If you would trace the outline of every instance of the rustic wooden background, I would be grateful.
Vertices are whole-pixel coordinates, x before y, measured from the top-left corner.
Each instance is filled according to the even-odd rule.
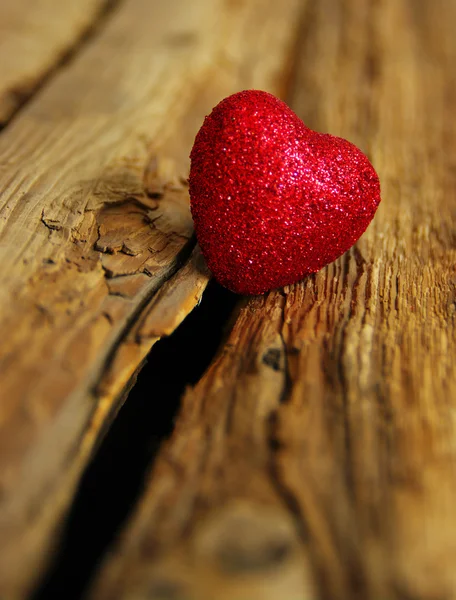
[[[368,153],[380,176],[384,198],[374,221],[357,245],[337,262],[299,284],[261,297],[238,299],[225,324],[223,343],[203,376],[184,393],[171,436],[161,444],[116,539],[110,543],[84,593],[90,599],[209,600],[450,600],[456,597],[456,117],[456,2],[452,0],[265,0],[0,0],[0,599],[7,600],[53,597],[42,584],[51,569],[81,477],[114,419],[152,346],[177,329],[200,301],[210,277],[193,238],[186,181],[189,149],[202,119],[222,97],[244,88],[262,88],[283,97],[310,127],[348,138]],[[151,378],[147,391],[149,403],[167,404],[166,384],[158,393]],[[195,332],[191,353],[203,353],[204,336]],[[201,326],[210,330],[218,306],[209,306],[206,323]],[[185,367],[169,356],[169,378]],[[72,598],[70,582],[59,598]]]

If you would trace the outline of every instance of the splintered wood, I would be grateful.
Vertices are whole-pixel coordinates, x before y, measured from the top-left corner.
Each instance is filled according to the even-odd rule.
[[[456,370],[455,308],[456,122],[453,115],[456,99],[456,45],[453,28],[456,17],[456,3],[443,1],[381,0],[377,2],[324,0],[307,5],[288,102],[310,127],[349,138],[367,152],[380,175],[384,200],[371,226],[356,247],[332,265],[298,285],[246,301],[224,346],[202,379],[185,397],[172,438],[164,445],[150,473],[147,486],[114,552],[110,553],[91,590],[93,600],[127,598],[213,600],[287,599],[435,600],[456,598]]]
[[[58,543],[58,529],[95,442],[117,410],[125,386],[157,339],[172,332],[199,300],[209,277],[194,244],[186,183],[190,143],[205,115],[220,98],[241,88],[260,87],[282,95],[288,80],[297,32],[299,1],[287,0],[278,7],[273,0],[256,0],[252,2],[123,0],[93,28],[99,28],[66,65],[62,65],[0,135],[0,315],[1,350],[0,469],[0,598],[25,598]],[[39,78],[57,60],[63,44],[54,22],[51,40],[42,30],[44,55],[22,61],[10,78],[2,63],[0,91],[27,86],[29,69]],[[85,2],[71,8],[55,2],[55,14],[68,14],[65,37],[68,46],[101,3]],[[26,19],[22,35],[32,43],[36,30],[28,32]],[[26,13],[29,2],[22,0],[22,10]],[[14,110],[7,107],[4,119]]]

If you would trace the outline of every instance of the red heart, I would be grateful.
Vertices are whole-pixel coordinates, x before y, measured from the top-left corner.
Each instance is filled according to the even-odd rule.
[[[285,103],[265,92],[251,90],[235,94],[221,101],[206,118],[196,137],[191,154],[190,186],[191,208],[197,238],[210,270],[221,284],[238,293],[256,294],[299,281],[307,274],[316,272],[348,250],[363,233],[373,217],[380,200],[380,186],[377,174],[366,156],[347,140],[309,130]]]

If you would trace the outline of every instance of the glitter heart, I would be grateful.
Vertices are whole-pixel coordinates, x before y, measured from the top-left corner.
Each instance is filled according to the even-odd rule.
[[[360,237],[372,219],[380,201],[380,186],[377,174],[366,156],[356,147],[344,139],[315,132],[308,128],[285,103],[266,92],[250,90],[235,94],[221,101],[205,120],[196,137],[191,154],[190,186],[191,208],[197,238],[210,270],[221,284],[240,294],[257,294],[302,280],[308,274],[316,272],[348,250]]]

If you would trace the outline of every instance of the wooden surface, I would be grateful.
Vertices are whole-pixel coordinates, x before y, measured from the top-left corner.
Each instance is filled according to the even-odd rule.
[[[93,588],[92,599],[143,598],[249,600],[254,598],[315,599],[435,600],[456,598],[456,376],[455,304],[456,128],[453,116],[456,97],[454,24],[456,3],[443,1],[385,0],[376,2],[323,0],[309,4],[303,23],[295,76],[287,99],[309,126],[350,138],[368,153],[380,174],[384,200],[374,221],[360,242],[345,256],[302,284],[246,301],[222,350],[203,378],[185,397],[172,439],[162,448],[140,503],[114,553],[109,556]]]
[[[456,338],[455,218],[456,214],[456,44],[453,31],[456,3],[450,0],[194,1],[123,0],[116,4],[72,58],[56,72],[0,135],[0,331],[1,335],[0,484],[0,598],[24,598],[52,554],[58,529],[85,465],[119,407],[122,391],[159,337],[172,332],[199,300],[209,277],[193,238],[185,181],[192,138],[203,117],[220,98],[241,88],[258,87],[282,95],[310,127],[348,138],[367,152],[381,177],[383,201],[371,226],[357,245],[341,259],[300,284],[256,298],[242,299],[224,344],[202,379],[185,393],[171,439],[164,443],[122,535],[106,557],[87,595],[94,599],[283,600],[449,600],[456,597]],[[47,36],[53,64],[58,63],[56,44]]]
[[[56,528],[73,495],[79,476],[98,438],[116,412],[124,388],[155,341],[172,330],[197,303],[208,279],[204,266],[196,273],[185,268],[167,285],[168,294],[154,295],[190,256],[194,243],[186,183],[189,148],[203,117],[220,98],[243,87],[262,87],[280,94],[289,71],[290,58],[295,40],[298,2],[287,0],[280,9],[269,0],[246,3],[124,0],[74,58],[56,73],[0,136],[0,303],[2,348],[0,358],[2,400],[0,418],[0,537],[4,550],[0,554],[0,598],[23,598],[57,542]],[[144,314],[144,329],[133,335]],[[246,35],[254,26],[257,33],[254,37]],[[197,253],[190,261],[200,264]]]
[[[0,0],[0,126],[8,121],[38,86],[42,85],[48,76],[73,54],[78,52],[85,38],[89,37],[102,22],[112,4],[106,0],[78,0],[78,2],[63,2],[59,0],[22,0],[18,1]]]

